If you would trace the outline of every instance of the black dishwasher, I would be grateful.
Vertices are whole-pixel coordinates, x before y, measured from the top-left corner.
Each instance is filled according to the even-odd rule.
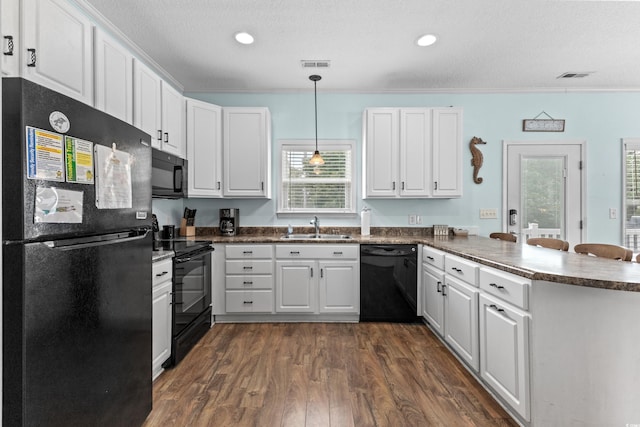
[[[417,312],[417,245],[375,244],[361,244],[360,251],[360,321],[379,322],[393,322],[410,323],[420,321]]]

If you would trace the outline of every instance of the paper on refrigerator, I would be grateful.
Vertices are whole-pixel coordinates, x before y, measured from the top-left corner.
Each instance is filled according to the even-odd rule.
[[[132,207],[132,190],[131,167],[131,158],[130,154],[116,149],[115,143],[112,148],[100,145],[95,145],[95,156],[96,160],[95,175],[95,183],[96,205],[97,209],[123,209]]]

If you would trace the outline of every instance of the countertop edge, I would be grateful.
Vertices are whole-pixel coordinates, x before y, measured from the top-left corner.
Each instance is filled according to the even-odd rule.
[[[640,264],[631,262],[613,261],[542,248],[537,248],[519,243],[503,242],[485,237],[475,236],[456,237],[424,236],[366,236],[354,235],[349,239],[312,241],[305,239],[282,239],[282,235],[254,235],[224,236],[207,234],[196,237],[212,240],[214,244],[422,244],[483,265],[533,280],[539,280],[570,285],[623,291],[640,292]],[[595,268],[598,274],[590,276],[588,272]],[[544,258],[552,261],[546,266]],[[536,258],[536,263],[527,260]],[[544,268],[536,267],[542,263]],[[555,264],[561,265],[554,269]]]

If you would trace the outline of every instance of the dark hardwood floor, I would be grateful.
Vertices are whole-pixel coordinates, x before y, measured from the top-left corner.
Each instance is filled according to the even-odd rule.
[[[353,426],[518,426],[508,415],[460,364],[426,326],[417,324],[361,323],[279,323],[275,324],[216,324],[183,361],[175,368],[166,371],[155,381],[153,389],[153,409],[143,427],[168,426],[330,426],[334,427]]]

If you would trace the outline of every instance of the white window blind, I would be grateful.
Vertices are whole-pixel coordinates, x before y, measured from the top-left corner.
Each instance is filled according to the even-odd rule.
[[[623,140],[624,148],[623,164],[624,182],[624,193],[623,241],[623,245],[635,252],[640,252],[640,139],[636,138],[626,138]]]
[[[313,212],[352,213],[354,204],[353,183],[354,166],[353,157],[354,145],[350,143],[344,144],[328,144],[326,142],[320,145],[320,153],[324,160],[324,165],[313,166],[308,163],[313,154],[315,147],[308,145],[299,145],[283,143],[281,147],[281,169],[280,212]]]

